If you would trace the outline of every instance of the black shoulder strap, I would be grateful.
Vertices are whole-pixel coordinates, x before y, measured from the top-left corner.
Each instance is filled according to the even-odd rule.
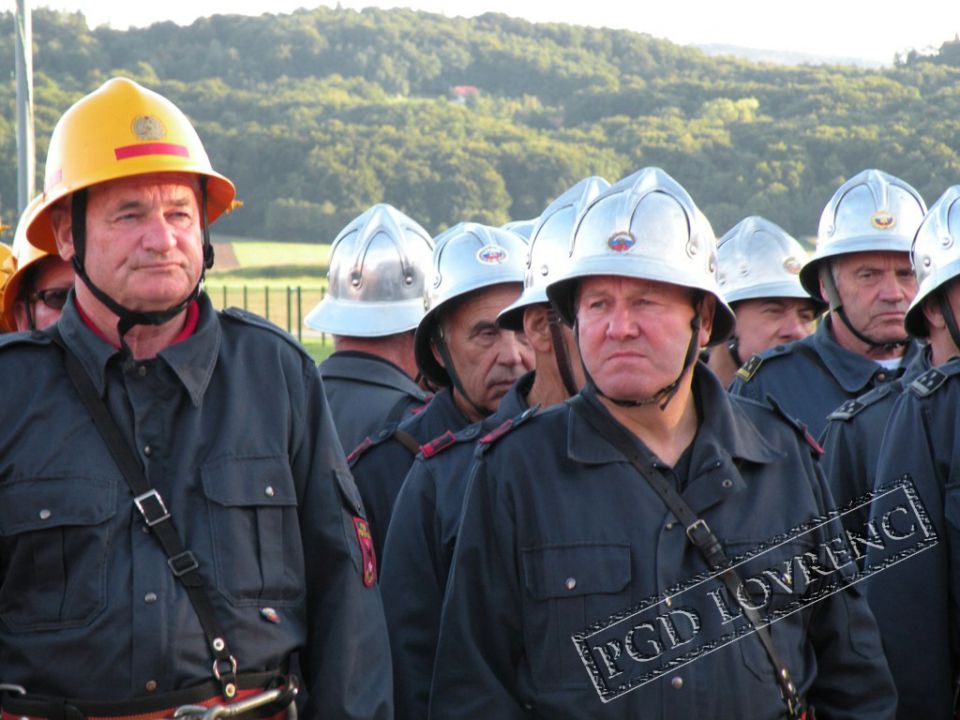
[[[804,717],[806,706],[790,676],[789,671],[779,657],[766,624],[757,611],[749,604],[741,602],[740,588],[742,581],[726,554],[722,545],[705,521],[697,516],[669,481],[660,474],[639,451],[632,437],[625,428],[593,405],[582,395],[577,395],[570,401],[571,405],[593,428],[610,442],[630,462],[657,493],[671,512],[686,529],[687,536],[704,558],[711,570],[720,572],[720,577],[731,596],[740,606],[743,613],[753,626],[773,666],[782,697],[787,709],[787,717],[792,720]]]
[[[57,328],[54,324],[47,332],[64,353],[65,366],[70,378],[116,463],[124,476],[133,495],[134,505],[166,554],[168,566],[184,587],[199,619],[214,659],[214,675],[220,683],[224,698],[232,700],[237,694],[237,661],[231,653],[215,616],[214,609],[205,588],[203,577],[197,572],[199,565],[193,553],[184,547],[162,497],[150,484],[138,459],[129,446],[105,404],[99,397],[95,387],[76,356],[65,344]]]

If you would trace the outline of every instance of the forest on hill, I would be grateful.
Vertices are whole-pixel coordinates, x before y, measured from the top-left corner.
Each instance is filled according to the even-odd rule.
[[[712,56],[640,33],[523,21],[494,13],[467,20],[408,10],[317,9],[254,17],[216,14],[184,28],[169,22],[127,31],[88,27],[83,15],[40,9],[33,12],[35,108],[39,179],[50,131],[63,109],[113,75],[124,74],[172,98],[195,122],[216,168],[235,181],[244,206],[216,226],[234,236],[329,242],[347,221],[375,202],[390,202],[436,233],[463,219],[496,224],[536,216],[553,197],[584,176],[601,175],[612,181],[645,165],[661,165],[688,189],[720,235],[746,215],[764,215],[798,236],[814,236],[822,207],[839,183],[862,169],[873,166],[909,180],[931,204],[949,185],[960,183],[960,38],[946,39],[936,55],[907,54],[888,69],[870,70],[849,66],[779,65]],[[12,218],[16,203],[16,145],[13,16],[0,13],[0,57],[10,72],[0,88],[0,218]]]

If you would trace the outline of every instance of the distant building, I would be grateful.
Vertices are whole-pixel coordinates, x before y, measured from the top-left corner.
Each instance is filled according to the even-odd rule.
[[[476,96],[479,95],[479,90],[476,86],[470,85],[460,85],[452,87],[451,91],[456,102],[464,103],[468,97]]]

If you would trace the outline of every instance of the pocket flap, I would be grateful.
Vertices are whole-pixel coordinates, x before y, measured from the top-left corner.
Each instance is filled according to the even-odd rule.
[[[616,593],[624,590],[631,580],[631,554],[629,544],[588,544],[548,546],[524,550],[522,558],[525,585],[533,597],[540,600],[604,593]]]
[[[355,481],[351,473],[346,470],[335,469],[333,472],[342,498],[345,505],[353,515],[366,518],[361,496]]]
[[[218,504],[227,507],[262,506],[295,506],[297,502],[292,474],[286,457],[232,458],[205,465],[201,469],[202,484],[207,497]]]
[[[68,526],[90,526],[100,524],[117,513],[116,500],[117,486],[115,481],[85,477],[58,477],[54,478],[33,478],[0,485],[0,536],[10,536],[29,531]]]

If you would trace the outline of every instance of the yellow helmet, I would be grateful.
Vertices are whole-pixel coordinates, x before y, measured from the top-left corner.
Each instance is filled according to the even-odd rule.
[[[0,310],[2,310],[4,293],[7,280],[15,272],[15,260],[10,247],[0,241]],[[0,315],[0,333],[10,330],[1,313]]]
[[[206,215],[209,224],[230,208],[236,192],[231,181],[214,171],[198,135],[185,114],[168,99],[126,78],[114,78],[78,101],[63,114],[52,133],[46,160],[44,189],[40,207],[25,231],[29,242],[50,253],[58,252],[48,211],[54,203],[76,191],[109,180],[158,172],[179,172],[196,174],[207,178],[206,197]]]
[[[21,216],[16,228],[12,248],[12,254],[10,262],[11,271],[0,295],[0,324],[11,330],[15,328],[14,308],[22,287],[22,284],[28,268],[52,254],[34,246],[27,240],[26,229],[29,224],[42,204],[43,197],[38,195],[28,203]],[[54,251],[53,255],[59,257]]]

